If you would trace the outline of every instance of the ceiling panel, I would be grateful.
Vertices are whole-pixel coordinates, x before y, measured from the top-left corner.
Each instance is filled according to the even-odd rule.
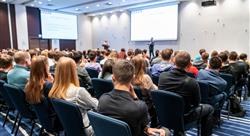
[[[14,4],[19,4],[27,6],[37,7],[42,9],[46,9],[71,13],[76,14],[86,13],[105,12],[109,11],[110,12],[121,9],[128,9],[134,6],[138,6],[148,4],[164,3],[176,1],[184,1],[182,0],[6,0],[6,2]],[[4,1],[2,0],[0,0],[0,1]]]

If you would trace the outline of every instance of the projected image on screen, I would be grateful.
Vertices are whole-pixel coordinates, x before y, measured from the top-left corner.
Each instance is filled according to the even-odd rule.
[[[42,38],[47,39],[77,39],[77,16],[68,14],[57,13],[55,12],[43,11],[42,9],[41,14],[42,33]]]
[[[131,13],[131,40],[134,41],[148,41],[153,36],[155,40],[177,40],[178,22],[178,5],[169,5],[171,6],[167,6],[155,8],[133,11]]]

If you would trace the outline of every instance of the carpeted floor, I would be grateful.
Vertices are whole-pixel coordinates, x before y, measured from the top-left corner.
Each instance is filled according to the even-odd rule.
[[[223,123],[220,128],[218,128],[214,129],[213,134],[213,136],[250,136],[250,100],[246,101],[243,101],[241,104],[247,112],[245,117],[243,118],[231,117],[231,115],[229,120],[228,120],[226,115],[222,115]],[[4,128],[2,126],[3,121],[3,117],[4,113],[0,113],[0,136],[11,136],[11,131],[13,124],[14,116],[10,117],[6,124]],[[18,136],[27,136],[29,135],[31,126],[27,124],[30,124],[29,120],[23,120],[20,128],[18,132]],[[187,131],[187,135],[190,136],[195,136],[197,135],[197,131],[196,129],[192,129],[192,130]],[[35,135],[37,136],[40,129],[39,125],[36,125],[35,129],[35,134],[33,134],[33,136]],[[224,110],[223,114],[227,113]],[[14,114],[13,112],[12,115]]]

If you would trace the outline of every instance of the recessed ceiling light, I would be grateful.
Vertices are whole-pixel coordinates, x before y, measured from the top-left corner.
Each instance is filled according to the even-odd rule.
[[[112,2],[107,2],[106,5],[112,5]]]
[[[1,0],[4,2],[6,2],[6,0]]]
[[[126,0],[122,0],[122,2],[126,2]]]
[[[95,6],[100,7],[100,5],[98,4]]]
[[[29,5],[33,7],[34,7],[34,4]]]
[[[53,0],[48,0],[48,2],[52,1]]]
[[[123,12],[125,10],[120,10],[118,11]]]
[[[80,11],[80,9],[78,8],[74,9],[77,11]]]
[[[111,14],[114,12],[112,11],[108,12]]]
[[[87,6],[84,8],[88,9],[90,7]]]
[[[37,2],[41,5],[42,3],[43,5],[42,1]]]

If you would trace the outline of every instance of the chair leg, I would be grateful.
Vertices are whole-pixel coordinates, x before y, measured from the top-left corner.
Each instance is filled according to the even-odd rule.
[[[22,116],[21,116],[18,122],[17,127],[15,133],[15,135],[13,136],[16,136],[19,129],[20,123],[21,125]]]
[[[230,99],[228,99],[228,113],[227,118],[229,121],[230,116],[229,118],[231,112],[230,108],[231,104]]]
[[[4,127],[6,123],[8,115],[9,115],[10,109],[9,107],[6,113],[4,122],[2,127]]]
[[[41,127],[39,134],[39,136],[42,136],[43,131],[43,127]]]
[[[30,131],[30,136],[32,136],[34,127],[35,125],[35,121],[33,120],[31,120],[32,124],[31,133]]]
[[[12,135],[16,126],[17,120],[19,116],[19,113],[16,114],[18,115],[16,115],[14,123],[12,129],[11,133]]]

